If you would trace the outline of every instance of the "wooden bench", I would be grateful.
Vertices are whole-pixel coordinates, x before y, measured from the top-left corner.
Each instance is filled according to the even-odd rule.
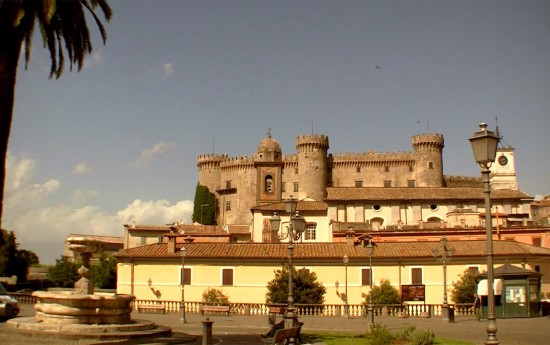
[[[139,304],[138,307],[138,311],[140,314],[142,310],[145,311],[162,311],[163,314],[165,314],[165,307],[164,305],[159,303],[160,304]]]
[[[218,306],[208,305],[204,305],[199,309],[201,310],[201,314],[204,315],[205,312],[222,312],[227,313],[228,317],[230,312],[230,307],[228,306]]]
[[[290,338],[294,338],[296,344],[299,344],[301,325],[301,324],[297,327],[282,329],[275,331],[274,336],[270,338],[262,338],[262,342],[266,344],[287,344]]]

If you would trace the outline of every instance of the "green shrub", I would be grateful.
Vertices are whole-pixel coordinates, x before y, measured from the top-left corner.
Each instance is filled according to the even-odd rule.
[[[425,331],[421,330],[414,330],[410,335],[410,336],[407,340],[409,341],[410,345],[433,345],[435,341],[435,336],[433,332],[434,331],[429,330]]]
[[[229,300],[228,296],[224,294],[221,290],[212,288],[209,288],[203,292],[202,297],[202,301],[206,303],[211,303],[221,305],[227,305],[229,304]]]
[[[391,332],[383,325],[378,323],[369,326],[370,330],[366,336],[367,340],[367,344],[372,345],[391,345],[394,340],[395,340],[395,336],[391,334]]]

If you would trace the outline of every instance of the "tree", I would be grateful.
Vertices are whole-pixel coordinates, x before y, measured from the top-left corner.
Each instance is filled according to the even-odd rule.
[[[91,276],[90,278],[94,284],[95,288],[104,289],[112,289],[116,288],[117,278],[117,270],[116,268],[117,262],[115,258],[111,256],[107,257],[106,255],[102,253],[99,258],[98,262],[91,266]]]
[[[106,0],[75,0],[67,1],[45,0],[38,1],[24,0],[9,1],[0,0],[0,149],[2,156],[2,166],[0,170],[0,227],[3,207],[4,186],[6,169],[5,165],[13,112],[17,68],[22,46],[25,45],[25,61],[27,66],[30,56],[35,23],[38,22],[44,45],[49,51],[51,61],[50,78],[54,77],[59,78],[62,74],[65,65],[64,48],[67,52],[71,71],[74,63],[80,72],[83,65],[85,56],[91,54],[92,46],[86,21],[84,8],[90,13],[98,27],[104,44],[106,40],[106,32],[101,21],[94,11],[98,6],[103,13],[105,21],[109,21],[112,14],[111,9]]]
[[[467,268],[461,276],[459,281],[453,283],[453,289],[451,292],[451,300],[455,303],[472,303],[475,301],[476,289],[476,284],[475,280],[477,275],[475,271],[468,269]]]
[[[73,262],[67,259],[67,257],[61,256],[61,258],[56,260],[56,264],[48,270],[48,279],[57,287],[61,287],[68,288],[73,287],[78,278],[78,266]]]
[[[17,276],[17,281],[20,282],[26,281],[29,267],[33,264],[37,264],[39,261],[38,257],[34,252],[26,250],[19,250],[14,232],[1,229],[0,234],[0,276]]]
[[[390,281],[386,279],[382,279],[380,282],[380,286],[373,286],[372,291],[367,294],[362,294],[365,299],[364,304],[368,304],[371,293],[372,293],[372,304],[397,304],[401,303],[401,302],[398,290],[392,286]]]
[[[215,213],[216,205],[216,199],[214,194],[209,191],[208,187],[198,184],[197,185],[195,194],[194,205],[194,209],[192,219],[193,222],[197,222],[201,223],[205,225],[215,225],[216,223]]]
[[[317,281],[317,275],[304,268],[297,270],[293,267],[293,291],[294,303],[301,304],[324,304],[324,296],[326,292],[326,288],[321,283]],[[289,281],[288,269],[284,268],[285,269],[275,271],[275,278],[267,284],[268,292],[266,295],[266,303],[284,304],[287,303],[288,295],[288,279]]]

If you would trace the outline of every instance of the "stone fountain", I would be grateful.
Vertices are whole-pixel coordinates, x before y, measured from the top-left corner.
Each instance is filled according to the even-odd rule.
[[[67,338],[102,338],[125,339],[139,336],[148,337],[154,337],[170,335],[172,330],[168,327],[158,326],[153,322],[142,320],[132,320],[131,315],[134,296],[125,294],[104,294],[94,293],[93,283],[90,279],[90,259],[92,254],[102,252],[101,243],[92,237],[84,236],[72,236],[67,239],[70,250],[80,254],[82,266],[78,271],[81,277],[75,284],[75,291],[63,291],[53,292],[37,291],[32,294],[38,299],[34,307],[36,311],[35,317],[21,317],[12,319],[7,322],[8,326],[22,332],[37,332]]]

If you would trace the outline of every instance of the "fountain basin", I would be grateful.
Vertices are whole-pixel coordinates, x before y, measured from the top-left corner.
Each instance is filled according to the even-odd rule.
[[[131,295],[120,294],[112,295],[86,295],[76,294],[72,292],[52,292],[37,291],[32,294],[38,299],[34,307],[36,311],[35,319],[39,322],[54,324],[124,324],[131,323],[131,316],[132,308],[131,304],[135,297]]]

